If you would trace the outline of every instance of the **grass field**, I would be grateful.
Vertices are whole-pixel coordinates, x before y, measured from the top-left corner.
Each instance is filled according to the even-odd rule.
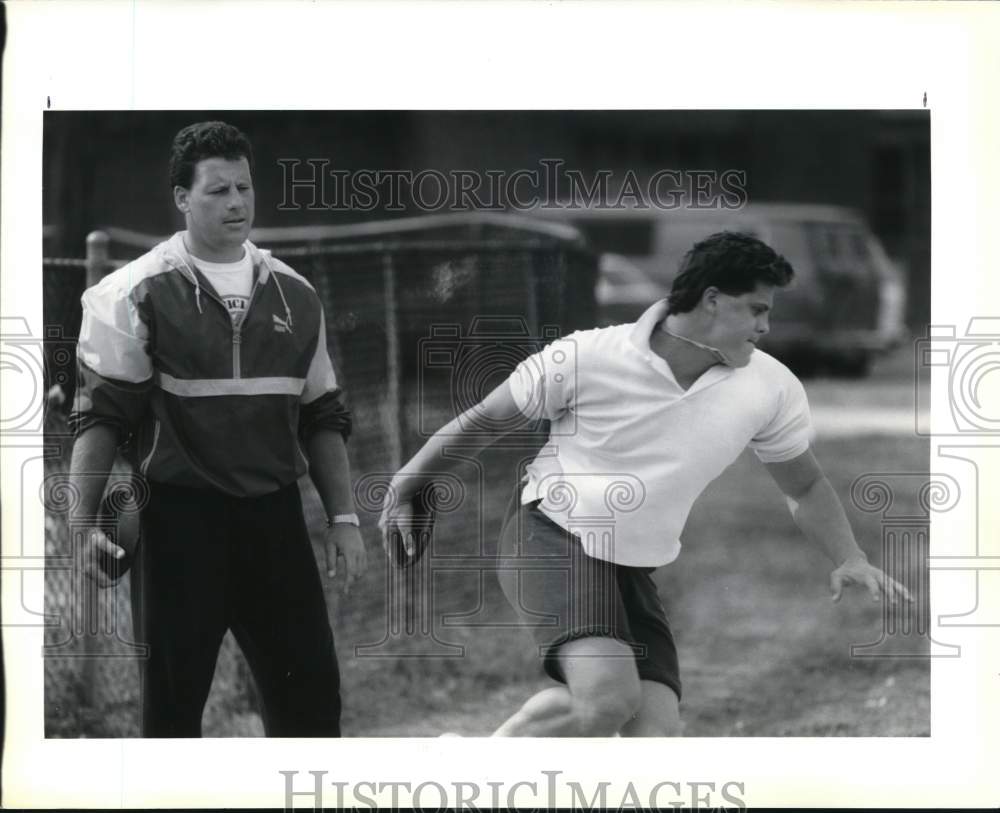
[[[879,640],[883,609],[860,591],[849,592],[838,605],[829,601],[828,580],[831,564],[795,529],[779,491],[749,452],[714,482],[696,504],[683,536],[684,549],[678,561],[658,571],[656,578],[677,640],[685,691],[682,710],[687,736],[925,736],[930,734],[929,659],[851,658],[850,646]],[[434,642],[417,638],[357,654],[355,646],[380,642],[387,628],[386,569],[371,515],[364,518],[371,555],[370,571],[349,599],[330,587],[328,599],[341,662],[345,736],[435,736],[444,731],[485,736],[537,690],[547,685],[528,634],[512,625],[513,617],[490,572],[443,572],[435,575],[432,612],[422,614],[440,640],[464,648],[460,657],[420,657]],[[821,432],[814,449],[845,505],[862,546],[876,564],[882,559],[880,517],[850,508],[850,485],[865,472],[927,472],[929,444],[911,434],[835,436],[824,440]],[[484,501],[439,522],[434,552],[452,554],[494,551],[500,520],[515,480],[515,465],[525,452],[488,450],[481,469],[469,464],[460,470],[473,496],[482,472]],[[46,671],[48,736],[136,736],[136,696],[125,694],[102,711],[75,708],[71,680],[50,663]],[[249,736],[263,733],[247,671],[232,641],[227,639],[203,723],[206,736]],[[913,399],[906,358],[890,359],[869,382],[848,382],[820,379],[806,383],[813,407],[906,409]],[[447,625],[442,619],[453,613],[471,613],[464,626]],[[307,498],[307,514],[319,515],[314,493]],[[115,679],[134,682],[134,665]]]
[[[678,643],[685,694],[682,710],[688,736],[916,736],[929,734],[929,672],[927,659],[866,659],[850,657],[850,645],[874,642],[880,637],[882,610],[860,591],[847,594],[838,605],[830,601],[827,584],[830,565],[797,531],[777,490],[756,461],[746,454],[703,495],[689,520],[682,557],[656,575]],[[484,736],[535,691],[547,685],[526,633],[515,629],[485,629],[469,636],[466,656],[460,659],[399,661],[391,664],[345,663],[345,733],[357,736],[428,736],[447,730]],[[914,440],[865,437],[816,446],[833,483],[845,500],[860,458],[871,471],[926,469],[926,454]],[[852,521],[870,558],[879,560],[880,529],[872,517],[852,512]],[[484,614],[495,619],[509,618],[501,596],[488,597]],[[441,637],[462,641],[451,629]]]

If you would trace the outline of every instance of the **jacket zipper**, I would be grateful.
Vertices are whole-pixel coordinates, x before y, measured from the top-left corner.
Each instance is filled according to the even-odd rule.
[[[259,285],[257,280],[255,280],[248,299],[247,307],[239,324],[233,323],[232,345],[233,349],[233,379],[239,379],[242,377],[241,372],[241,356],[240,354],[242,339],[241,333],[242,329],[242,325],[249,317],[250,308]]]
[[[233,379],[241,379],[241,363],[240,358],[241,336],[241,327],[234,324],[232,338],[233,364]]]
[[[208,290],[201,288],[209,298],[219,303],[223,309],[232,327],[232,357],[233,379],[241,379],[241,355],[240,350],[242,339],[241,335],[242,325],[248,318],[250,306],[259,287],[259,278],[255,278],[248,301],[247,307],[240,324],[234,324],[228,309],[223,301]],[[255,273],[259,267],[255,266]],[[187,281],[192,284],[191,280]]]

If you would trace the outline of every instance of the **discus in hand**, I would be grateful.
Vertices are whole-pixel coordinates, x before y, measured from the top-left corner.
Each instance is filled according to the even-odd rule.
[[[116,558],[103,548],[96,551],[98,565],[112,583],[122,578],[132,566],[139,539],[140,526],[138,509],[130,502],[122,507],[109,489],[102,499],[98,521],[98,525],[112,543],[124,550],[124,557]]]
[[[401,511],[389,519],[387,552],[390,560],[397,568],[404,569],[409,568],[421,558],[430,543],[435,520],[435,511],[433,502],[433,487],[427,487],[416,494],[409,503],[410,511]]]

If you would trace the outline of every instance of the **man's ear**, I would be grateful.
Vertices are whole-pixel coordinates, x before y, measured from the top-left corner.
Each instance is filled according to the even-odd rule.
[[[176,185],[173,189],[174,202],[178,210],[185,214],[189,212],[190,208],[189,195],[190,197],[190,191],[182,186]]]
[[[718,288],[714,286],[708,286],[703,292],[700,302],[703,307],[708,311],[713,314],[718,310],[718,300],[720,292]]]

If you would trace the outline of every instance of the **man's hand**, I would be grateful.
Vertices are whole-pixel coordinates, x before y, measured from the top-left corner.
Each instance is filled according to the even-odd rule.
[[[106,588],[119,582],[124,574],[124,569],[118,568],[120,574],[114,577],[100,564],[102,559],[117,560],[120,564],[126,555],[126,551],[111,541],[104,532],[96,528],[84,530],[83,542],[76,551],[76,566],[85,576],[100,588]]]
[[[351,585],[361,577],[367,567],[367,553],[359,529],[354,525],[347,523],[335,523],[327,532],[325,543],[327,574],[330,578],[334,578],[338,571],[338,556],[343,556],[346,566],[343,590],[345,595],[349,594]]]
[[[416,493],[413,497],[396,504],[394,495],[387,495],[379,521],[384,549],[390,562],[397,567],[403,569],[410,567],[420,560],[431,541],[435,519],[435,512],[432,501],[434,496],[426,496],[426,491]]]
[[[889,601],[896,603],[901,598],[912,603],[913,598],[907,589],[868,562],[863,555],[849,558],[833,571],[829,579],[834,603],[840,600],[844,585],[856,584],[867,589],[873,601],[879,601],[883,593]]]
[[[415,533],[411,530],[413,526],[413,504],[409,499],[396,506],[394,495],[390,492],[386,499],[378,523],[382,536],[383,549],[391,561],[395,558],[392,548],[392,534],[397,533],[401,535],[405,552],[408,557],[412,557],[416,548]],[[402,531],[401,527],[408,530]]]

